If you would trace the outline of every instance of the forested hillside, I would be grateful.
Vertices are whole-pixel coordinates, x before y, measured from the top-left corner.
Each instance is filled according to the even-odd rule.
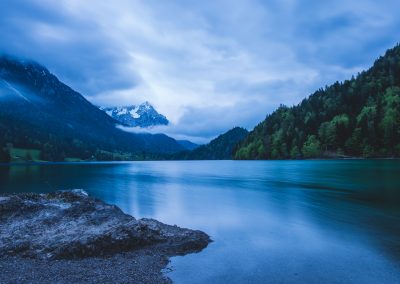
[[[398,45],[374,62],[373,67],[344,82],[337,82],[330,86],[317,91],[298,105],[293,107],[281,106],[256,127],[240,145],[235,153],[235,159],[286,159],[349,156],[364,157],[400,157],[400,46]]]
[[[0,56],[0,162],[41,160],[46,161],[85,160],[127,160],[156,158],[161,154],[168,154],[181,151],[185,149],[173,139],[165,135],[135,134],[122,131],[116,127],[117,121],[93,105],[80,94],[61,82],[43,66],[31,61],[25,61],[5,56]]]
[[[238,143],[244,139],[247,136],[248,132],[245,128],[236,127],[232,129],[214,139],[209,143],[205,145],[200,146],[192,151],[186,151],[175,154],[172,155],[172,159],[197,160],[223,160],[232,159],[234,150]]]

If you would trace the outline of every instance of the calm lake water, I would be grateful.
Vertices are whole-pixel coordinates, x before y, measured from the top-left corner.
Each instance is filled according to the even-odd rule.
[[[392,160],[366,161],[358,160],[340,161],[185,161],[79,164],[20,165],[0,168],[0,192],[24,191],[47,192],[57,189],[81,188],[104,201],[118,205],[124,211],[137,217],[151,217],[166,223],[203,230],[215,241],[201,253],[172,258],[167,274],[177,283],[384,283],[400,283],[400,161]]]

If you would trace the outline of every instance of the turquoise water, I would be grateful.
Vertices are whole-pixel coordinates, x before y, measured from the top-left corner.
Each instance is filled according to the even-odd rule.
[[[0,192],[23,191],[47,192],[56,189],[81,188],[137,217],[152,217],[163,222],[206,231],[215,241],[201,253],[172,258],[167,274],[177,283],[400,283],[400,161],[392,160],[369,161],[355,160],[334,161],[180,161],[80,164],[19,165],[8,167],[0,166]]]

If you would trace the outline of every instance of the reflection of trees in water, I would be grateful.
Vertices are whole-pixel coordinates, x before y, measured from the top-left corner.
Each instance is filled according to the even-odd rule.
[[[40,179],[40,166],[36,165],[14,165],[12,166],[8,166],[0,167],[0,178],[1,188],[3,192],[19,192],[34,191],[31,186],[37,184]]]
[[[375,208],[374,212],[365,216],[363,220],[363,225],[369,229],[369,235],[372,241],[377,245],[382,248],[385,254],[396,262],[400,265],[400,226],[399,228],[400,220],[400,207],[394,208],[380,208]]]
[[[388,257],[400,264],[400,172],[399,161],[393,160],[345,161],[309,161],[278,163],[273,167],[265,168],[271,172],[270,176],[262,181],[264,189],[272,194],[269,199],[273,198],[278,201],[269,205],[274,207],[273,211],[279,211],[279,215],[310,224],[316,225],[324,232],[328,231],[340,238],[354,238],[373,246],[378,252],[382,252]],[[271,192],[275,189],[275,193]]]
[[[269,162],[221,163],[221,173],[216,173],[212,167],[217,165],[204,165],[207,169],[202,172],[196,168],[184,169],[190,164],[182,164],[174,169],[162,168],[171,164],[162,165],[141,163],[119,164],[19,165],[8,167],[0,167],[0,191],[27,191],[46,192],[56,189],[82,188],[92,195],[109,203],[118,205],[124,212],[137,216],[151,217],[163,210],[172,216],[192,210],[189,206],[194,206],[192,193],[197,193],[195,206],[211,206],[205,202],[210,198],[199,191],[183,190],[190,186],[190,190],[197,186],[215,189],[215,192],[206,191],[215,200],[224,200],[220,210],[211,210],[217,214],[225,214],[231,209],[249,208],[250,213],[255,211],[261,216],[267,212],[281,220],[310,226],[310,231],[317,227],[322,235],[332,235],[356,242],[362,242],[397,262],[400,262],[400,190],[400,169],[398,161],[290,161],[286,162]],[[238,218],[242,217],[239,209],[237,212]]]
[[[2,188],[4,187],[2,186],[6,187],[6,186],[8,183],[9,179],[9,175],[10,167],[6,166],[0,166],[0,184],[2,185],[1,189],[2,193],[3,191],[7,191],[7,188]]]
[[[370,188],[363,193],[360,187],[357,191],[349,191],[341,190],[337,191],[322,189],[322,191],[311,190],[308,192],[297,193],[297,197],[301,199],[307,206],[302,207],[302,213],[311,223],[316,224],[320,227],[328,230],[342,238],[354,238],[354,241],[365,242],[370,246],[372,245],[376,250],[385,254],[389,258],[400,264],[400,221],[399,193],[394,188],[391,182],[391,186],[383,187],[380,193]]]
[[[11,183],[12,182],[17,182],[24,181],[28,183],[29,182],[34,182],[39,180],[40,176],[40,166],[36,165],[17,165],[15,166],[11,166],[10,169],[9,175]]]

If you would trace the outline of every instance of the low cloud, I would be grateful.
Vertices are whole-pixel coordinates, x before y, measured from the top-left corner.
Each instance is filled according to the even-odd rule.
[[[328,2],[313,0],[297,1],[257,0],[179,1],[142,1],[120,0],[112,2],[89,0],[61,0],[56,2],[48,0],[16,0],[0,2],[0,51],[33,59],[45,65],[63,81],[81,93],[96,105],[116,106],[134,104],[149,101],[173,122],[168,129],[155,129],[150,131],[164,131],[176,137],[192,137],[197,141],[205,141],[235,126],[243,126],[251,129],[281,103],[293,106],[315,90],[338,80],[343,80],[370,66],[374,59],[396,43],[400,37],[399,1],[389,0],[383,5],[373,0],[353,1],[337,0]]]

